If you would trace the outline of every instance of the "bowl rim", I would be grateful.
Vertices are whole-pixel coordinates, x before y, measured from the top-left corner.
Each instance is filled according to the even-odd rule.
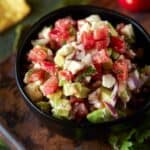
[[[94,9],[99,11],[99,13],[105,12],[118,17],[122,18],[128,22],[132,24],[137,28],[139,32],[143,32],[142,33],[148,41],[150,44],[150,36],[142,26],[137,21],[132,18],[121,13],[107,8],[99,7],[91,5],[73,5],[65,7],[64,7],[57,9],[54,11],[50,12],[37,21],[32,25],[30,30],[24,37],[23,41],[19,46],[17,53],[16,59],[15,70],[15,76],[17,85],[24,99],[31,107],[32,108],[42,116],[48,119],[64,126],[68,126],[80,128],[78,127],[91,127],[110,126],[121,123],[124,123],[135,118],[141,114],[150,107],[150,102],[145,105],[139,110],[132,114],[132,115],[124,117],[121,117],[117,119],[112,120],[94,124],[94,123],[87,122],[83,122],[77,123],[77,122],[73,120],[61,119],[63,120],[53,117],[53,116],[46,113],[41,110],[31,101],[29,97],[26,93],[23,86],[23,81],[21,78],[19,66],[20,59],[21,53],[25,45],[26,40],[36,31],[39,26],[40,23],[43,23],[48,19],[53,16],[57,15],[57,14],[67,10],[74,9]]]

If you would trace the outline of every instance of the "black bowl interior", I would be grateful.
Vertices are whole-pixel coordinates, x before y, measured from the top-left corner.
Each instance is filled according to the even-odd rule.
[[[148,34],[146,32],[141,25],[140,25],[134,20],[124,15],[111,10],[96,7],[92,6],[69,6],[71,7],[62,8],[51,13],[50,13],[44,17],[31,27],[30,31],[27,34],[24,40],[20,45],[20,47],[17,54],[16,67],[16,78],[18,86],[22,94],[27,102],[34,110],[42,115],[42,117],[46,118],[52,122],[54,121],[55,122],[60,124],[61,125],[69,127],[83,127],[90,128],[104,126],[110,126],[113,124],[122,123],[122,122],[133,118],[137,116],[146,109],[150,105],[150,101],[147,100],[147,104],[144,106],[139,110],[132,116],[123,118],[120,118],[116,120],[111,121],[98,124],[92,124],[88,122],[84,121],[79,123],[73,122],[75,121],[61,120],[57,119],[45,113],[40,110],[32,103],[24,90],[24,85],[23,80],[24,74],[26,70],[24,70],[24,66],[26,62],[26,56],[27,52],[31,49],[32,45],[31,44],[31,40],[36,39],[38,33],[44,26],[48,26],[54,23],[57,19],[62,18],[67,16],[71,16],[74,19],[79,19],[84,18],[92,14],[98,14],[103,20],[107,20],[111,22],[114,26],[115,25],[122,22],[126,23],[130,23],[133,25],[136,37],[136,46],[144,48],[144,57],[140,60],[139,60],[141,64],[150,64],[149,53],[150,55],[150,38]]]

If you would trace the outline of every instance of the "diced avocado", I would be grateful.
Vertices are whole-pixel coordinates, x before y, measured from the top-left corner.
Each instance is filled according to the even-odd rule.
[[[46,97],[49,98],[51,100],[53,100],[60,99],[62,95],[62,91],[60,90],[52,94],[50,94]]]
[[[29,81],[28,80],[33,71],[33,69],[30,69],[25,73],[24,80],[23,80],[25,84],[26,82],[26,85]]]
[[[73,36],[76,34],[76,29],[74,27],[70,27],[69,30],[70,35]]]
[[[68,83],[66,82],[69,82],[64,79],[60,79],[59,82],[59,86],[64,86],[64,84]]]
[[[66,56],[72,53],[75,49],[71,44],[67,44],[65,45],[57,51],[56,55],[60,55],[65,57]]]
[[[52,107],[52,111],[53,115],[57,118],[68,118],[69,120],[69,116],[71,108],[71,104],[70,104],[69,100],[65,99],[53,99],[55,100],[50,100],[50,103]]]
[[[150,75],[150,65],[146,65],[145,67],[141,69],[141,72],[145,74]]]
[[[110,61],[102,64],[103,69],[106,70],[111,70],[113,65],[113,63],[111,59],[110,60]]]
[[[54,61],[56,64],[57,65],[60,67],[63,67],[65,60],[66,59],[62,56],[58,54],[57,53],[54,59]]]
[[[108,55],[111,56],[112,52],[112,48],[108,48],[107,51]]]
[[[101,108],[103,109],[99,109],[92,112],[87,115],[87,120],[92,123],[98,123],[106,121],[110,119],[110,115],[109,111],[105,108]]]
[[[49,98],[49,103],[51,104],[52,108],[52,112],[54,116],[58,118],[63,118],[61,117],[67,118],[69,117],[69,113],[71,109],[71,105],[69,101],[70,100],[60,98],[62,97],[62,91],[60,90],[55,93],[51,94],[50,93],[47,97]]]
[[[70,82],[64,78],[66,77],[64,77],[59,74],[58,76],[59,80],[59,86],[63,86],[65,84]]]
[[[36,84],[36,82],[34,83],[30,83],[25,86],[25,90],[28,95],[31,99],[33,101],[40,101],[43,97],[43,96],[39,88],[39,85]]]
[[[117,52],[113,50],[112,51],[112,56],[111,54],[112,59],[116,60],[117,59],[119,58],[120,54]]]
[[[42,111],[47,112],[50,110],[50,103],[49,102],[41,101],[39,102],[36,103],[36,104]]]
[[[130,99],[130,93],[127,89],[125,90],[120,92],[119,95],[119,96],[123,101],[128,102]]]
[[[63,91],[65,96],[69,96],[73,95],[79,98],[83,98],[87,97],[88,92],[89,94],[89,89],[80,83],[78,82],[74,82],[76,83],[68,83],[64,84],[63,89]]]
[[[122,33],[124,34],[127,41],[127,42],[132,43],[135,41],[135,37],[133,27],[131,24],[128,24],[124,26],[121,30]]]
[[[122,100],[126,102],[128,102],[130,100],[131,96],[131,94],[129,90],[128,90],[126,85],[120,85],[119,88],[118,95],[121,99]]]
[[[65,96],[69,96],[74,95],[75,91],[74,87],[73,87],[72,83],[68,83],[70,82],[66,83],[63,85],[63,92]]]
[[[83,98],[87,97],[88,94],[90,90],[86,87],[81,84],[82,83],[76,82],[74,83],[73,84],[73,85],[76,90],[75,96],[79,98]]]
[[[118,34],[116,30],[112,25],[112,24],[108,22],[108,24],[110,28],[110,32],[112,36],[118,36]]]
[[[112,91],[106,88],[102,87],[101,88],[101,93],[100,97],[101,95],[101,100],[105,101],[109,103],[113,102],[112,101],[112,95],[111,97]]]

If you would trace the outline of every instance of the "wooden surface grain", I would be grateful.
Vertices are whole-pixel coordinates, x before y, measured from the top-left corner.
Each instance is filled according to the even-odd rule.
[[[17,139],[19,141],[25,146],[25,149],[30,150],[86,150],[111,150],[110,146],[102,140],[101,139],[97,139],[89,141],[75,141],[64,137],[55,133],[43,125],[43,124],[31,110],[27,107],[22,98],[20,94],[16,85],[15,78],[14,69],[15,55],[13,55],[10,57],[2,63],[0,65],[0,121]],[[92,4],[97,6],[109,8],[120,12],[132,17],[142,24],[145,29],[150,33],[150,14],[149,12],[139,13],[134,14],[129,12],[125,10],[119,6],[116,0],[93,0]]]

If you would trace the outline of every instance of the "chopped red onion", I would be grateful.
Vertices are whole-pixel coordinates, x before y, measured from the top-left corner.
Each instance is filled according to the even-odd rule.
[[[112,97],[112,101],[111,105],[114,107],[116,103],[116,97],[118,90],[118,83],[116,81],[116,85],[115,83],[111,96]]]
[[[136,88],[137,87],[133,78],[129,77],[127,83],[128,86],[130,90],[135,90]]]
[[[109,110],[111,114],[114,118],[118,118],[118,114],[114,107],[109,103],[108,102],[104,102],[105,107]]]

